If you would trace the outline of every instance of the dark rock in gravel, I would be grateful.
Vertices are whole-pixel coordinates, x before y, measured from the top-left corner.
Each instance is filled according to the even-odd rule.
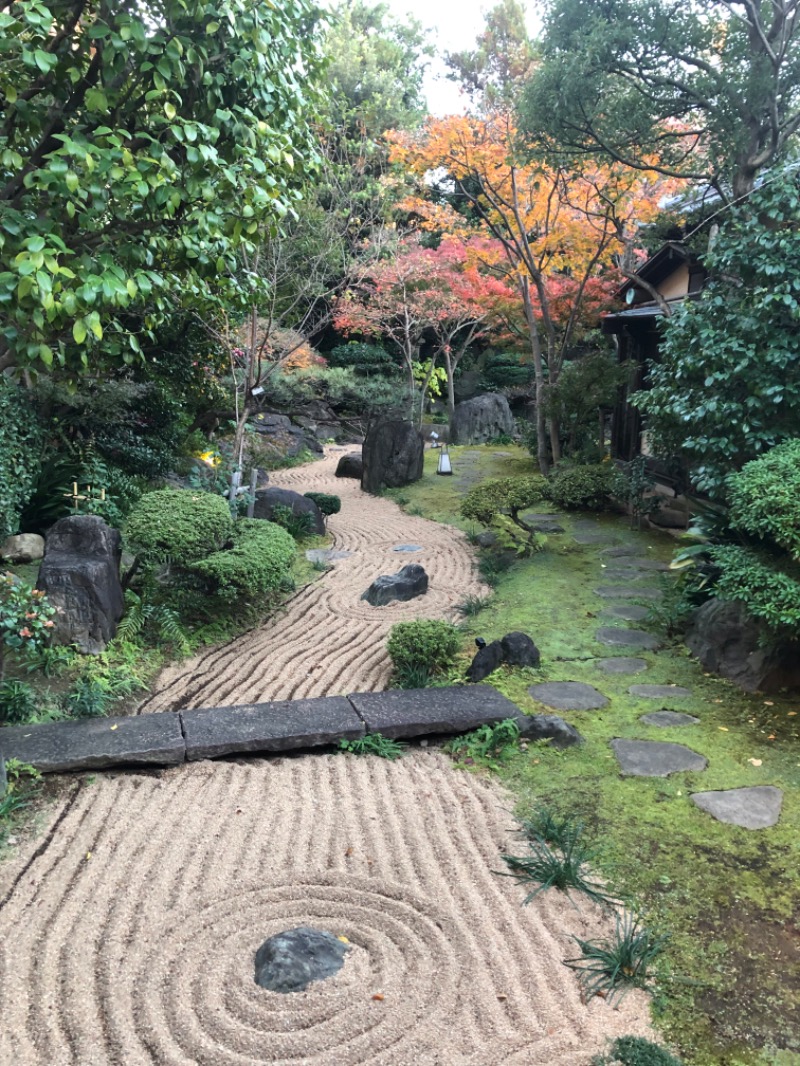
[[[363,490],[376,495],[385,487],[401,487],[420,479],[423,473],[424,453],[424,443],[421,434],[410,422],[395,420],[379,422],[371,427],[364,442],[362,451],[363,467],[361,486]]]
[[[771,827],[777,823],[781,813],[783,794],[779,788],[772,786],[752,786],[722,791],[712,791],[692,794],[691,799],[700,808],[721,822],[755,830]]]
[[[700,661],[704,669],[730,679],[746,691],[776,692],[782,688],[793,690],[800,687],[800,641],[775,643],[761,623],[751,617],[741,603],[711,599],[698,610],[687,633],[686,642],[689,649]]]
[[[294,515],[309,514],[311,521],[310,532],[319,535],[325,535],[325,526],[324,517],[314,501],[305,496],[287,489],[271,487],[255,492],[254,518],[272,521],[275,506],[288,507]]]
[[[548,740],[554,748],[562,749],[583,743],[583,739],[576,729],[559,716],[551,715],[530,715],[517,719],[521,736],[532,741]]]
[[[425,594],[428,589],[428,577],[423,567],[416,564],[408,564],[395,574],[379,576],[361,597],[373,606],[380,607],[395,601],[406,601]]]
[[[467,679],[472,683],[477,683],[483,681],[495,671],[503,662],[503,649],[500,641],[494,641],[479,649],[467,671]]]
[[[37,588],[45,592],[50,603],[57,608],[52,631],[54,644],[75,645],[85,654],[100,654],[113,637],[124,611],[124,598],[120,579],[121,535],[96,515],[73,515],[57,521],[47,533],[45,551],[37,582]]]
[[[614,739],[611,743],[624,776],[665,777],[673,773],[684,771],[701,771],[706,768],[707,759],[683,745],[667,742],[619,739]]]
[[[338,463],[335,473],[336,478],[352,478],[360,481],[363,475],[363,461],[361,455],[352,454],[342,455]]]
[[[255,981],[261,987],[274,992],[287,993],[305,990],[312,982],[324,980],[333,976],[342,969],[349,946],[330,933],[308,927],[299,927],[271,937],[262,944],[255,955]]]
[[[516,631],[505,635],[501,641],[503,661],[510,666],[538,668],[541,661],[541,653],[532,640],[526,633]]]
[[[500,393],[490,393],[459,403],[455,408],[450,427],[450,439],[453,444],[465,445],[486,443],[502,435],[513,435],[515,427],[514,420],[507,399]]]
[[[529,687],[528,691],[531,696],[539,702],[551,707],[562,710],[588,710],[597,709],[607,706],[609,701],[605,696],[592,686],[586,683],[566,681],[568,682],[545,682]]]

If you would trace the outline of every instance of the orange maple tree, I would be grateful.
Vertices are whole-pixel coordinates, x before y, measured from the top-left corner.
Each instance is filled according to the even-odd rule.
[[[487,267],[501,274],[518,293],[535,371],[538,464],[544,473],[549,472],[548,437],[553,461],[561,457],[559,425],[546,415],[547,388],[556,384],[574,333],[588,305],[619,282],[618,263],[632,257],[637,226],[652,218],[670,187],[667,179],[654,173],[632,171],[619,165],[597,164],[583,167],[579,173],[556,169],[531,158],[530,146],[522,145],[510,113],[500,112],[483,117],[459,116],[429,120],[418,133],[396,132],[389,135],[392,161],[418,179],[417,189],[399,205],[422,227],[466,240],[479,233],[486,238],[480,252]],[[451,196],[435,200],[432,190],[449,182]]]

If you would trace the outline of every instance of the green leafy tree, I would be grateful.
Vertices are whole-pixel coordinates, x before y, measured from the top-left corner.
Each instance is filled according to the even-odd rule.
[[[681,450],[692,470],[697,488],[715,496],[724,496],[725,477],[785,439],[796,436],[800,411],[800,191],[796,178],[787,177],[758,189],[733,215],[705,260],[714,278],[697,301],[685,301],[665,323],[659,363],[650,368],[652,388],[635,396],[634,401],[647,416],[647,426],[656,450],[667,456]]]
[[[546,14],[542,64],[529,84],[522,107],[528,132],[548,142],[557,153],[572,152],[606,156],[647,171],[656,165],[663,173],[710,181],[724,197],[741,198],[753,189],[757,175],[783,157],[800,125],[800,6],[797,0],[696,0],[550,0]]]
[[[520,0],[500,0],[485,16],[485,27],[476,39],[475,48],[447,54],[446,61],[451,72],[449,77],[461,85],[474,104],[491,108],[511,103],[525,78],[531,74],[537,51],[526,27],[525,6]]]
[[[0,6],[0,282],[0,367],[42,368],[61,365],[73,376],[105,359],[115,365],[134,361],[161,323],[183,306],[211,314],[216,306],[241,307],[258,277],[244,277],[235,269],[236,249],[247,248],[292,211],[307,162],[316,154],[311,129],[319,55],[313,38],[316,10],[311,0],[143,0],[135,5],[116,5],[104,0],[12,0]]]

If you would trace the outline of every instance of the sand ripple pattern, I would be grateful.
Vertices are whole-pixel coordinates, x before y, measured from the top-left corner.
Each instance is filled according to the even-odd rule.
[[[298,491],[330,492],[342,498],[342,511],[328,521],[334,549],[353,552],[350,557],[336,561],[334,568],[295,596],[284,610],[259,629],[161,672],[153,694],[141,708],[144,713],[204,706],[226,705],[383,690],[389,684],[390,664],[384,643],[394,622],[417,618],[457,619],[456,605],[468,596],[487,592],[476,574],[473,551],[461,531],[404,513],[393,502],[363,493],[355,480],[335,478],[335,468],[343,450],[336,450],[320,461],[271,475],[274,485]],[[431,581],[426,596],[376,609],[359,598],[377,576],[394,572],[411,562],[423,565]],[[398,544],[418,544],[422,550],[407,554],[393,551]]]
[[[627,1033],[648,1034],[646,998],[631,994],[616,1011],[599,999],[583,1005],[574,976],[560,961],[575,951],[568,935],[596,936],[606,920],[588,903],[577,909],[553,893],[523,909],[518,885],[493,873],[510,842],[510,798],[484,780],[453,770],[443,755],[419,752],[396,763],[338,755],[196,764],[155,775],[119,774],[81,786],[75,799],[55,812],[59,829],[22,871],[0,870],[7,887],[14,872],[18,877],[0,916],[0,1061],[23,1066],[258,1066],[532,1066],[585,1066],[608,1038]],[[254,985],[254,951],[267,936],[304,923],[347,937],[353,947],[340,974],[301,993],[282,997]]]

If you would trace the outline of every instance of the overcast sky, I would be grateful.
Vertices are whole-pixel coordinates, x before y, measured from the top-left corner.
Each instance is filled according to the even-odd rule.
[[[399,20],[410,13],[416,17],[430,33],[430,40],[439,53],[457,51],[472,47],[484,24],[484,13],[494,6],[492,0],[387,0],[388,6]],[[444,77],[445,68],[443,62],[434,60],[431,64],[425,82],[429,108],[436,116],[464,112],[464,101],[457,85]],[[529,26],[533,29],[533,19],[530,14],[533,4],[528,2]]]

